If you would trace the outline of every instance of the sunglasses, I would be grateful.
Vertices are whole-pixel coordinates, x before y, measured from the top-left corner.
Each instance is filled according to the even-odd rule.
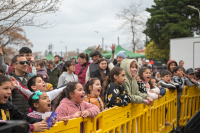
[[[24,65],[26,62],[27,66],[29,62],[27,61],[19,61],[21,62],[16,62],[16,64],[19,63],[20,65]]]

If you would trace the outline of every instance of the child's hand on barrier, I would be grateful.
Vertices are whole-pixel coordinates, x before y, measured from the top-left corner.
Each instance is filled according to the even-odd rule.
[[[85,118],[89,116],[91,114],[87,111],[82,111],[81,116]]]
[[[64,121],[65,126],[68,122],[68,118],[67,117],[63,117],[58,119],[60,120],[58,121]]]
[[[73,116],[73,118],[76,118],[81,117],[81,111],[76,112]]]
[[[149,101],[145,99],[144,102],[144,104],[149,105]]]
[[[158,98],[162,98],[162,95],[158,95]]]
[[[148,102],[149,100],[149,105],[151,105],[153,101],[150,97],[147,97]]]

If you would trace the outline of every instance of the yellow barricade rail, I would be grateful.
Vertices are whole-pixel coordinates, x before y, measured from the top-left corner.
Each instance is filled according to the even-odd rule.
[[[143,104],[130,104],[125,107],[115,107],[107,110],[100,113],[94,118],[82,118],[70,119],[65,127],[64,122],[57,122],[54,127],[51,127],[50,130],[46,130],[45,133],[80,133],[82,122],[84,123],[84,133],[167,133],[172,131],[173,127],[177,127],[177,91],[167,90],[165,96],[159,99],[155,100],[151,106],[147,106]],[[186,96],[183,92],[183,95],[181,98],[181,116],[180,123],[183,127],[187,121],[196,113],[199,108],[199,101],[200,91],[194,88],[190,87],[191,88],[185,87],[183,91],[184,93],[186,90]],[[165,126],[165,106],[168,110],[167,113],[166,118],[171,124],[171,126]],[[99,124],[99,128],[97,131],[97,120]],[[187,108],[191,106],[193,108]]]
[[[200,108],[200,90],[196,89],[196,86],[195,85],[191,87],[185,86],[182,92],[181,101],[181,113],[179,122],[180,126],[184,126],[187,122]]]

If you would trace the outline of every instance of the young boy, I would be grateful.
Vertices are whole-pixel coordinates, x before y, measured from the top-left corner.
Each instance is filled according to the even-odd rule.
[[[183,90],[185,84],[184,84],[186,79],[185,76],[185,74],[183,72],[182,67],[178,66],[173,68],[173,72],[174,76],[173,77],[173,81],[174,83],[178,83],[179,84],[179,88],[177,90],[177,129],[176,127],[177,132],[178,132],[182,133],[181,132],[182,127],[179,125],[180,114],[181,108],[181,104],[180,99],[182,94],[182,90]]]
[[[9,102],[8,101],[9,96],[10,98],[11,92],[11,83],[9,78],[3,75],[0,75],[0,111],[1,109],[0,116],[0,121],[3,122],[9,120],[24,120],[31,124],[27,124],[29,130],[36,132],[40,131],[44,131],[44,129],[47,129],[47,125],[46,120],[49,118],[43,119],[45,120],[40,119],[36,119],[36,118],[29,117],[21,112],[20,112],[16,106]]]
[[[158,82],[162,87],[167,88],[171,90],[174,90],[179,88],[179,84],[177,83],[175,83],[171,82],[171,75],[172,75],[170,71],[166,70],[165,70],[161,72],[161,80]]]
[[[37,75],[41,76],[41,77],[46,83],[49,79],[49,76],[48,76],[46,68],[43,61],[41,60],[37,60],[34,62],[35,66],[35,67],[37,71]]]
[[[194,73],[195,73],[193,69],[192,68],[188,68],[190,69],[187,69],[186,73],[187,71],[187,73],[186,77],[188,81],[186,83],[187,86],[190,87],[194,85],[198,86],[200,84],[194,79],[195,77]]]
[[[37,76],[34,76],[30,79],[29,80],[27,84],[28,88],[28,89],[24,87],[17,81],[13,78],[11,81],[11,84],[15,87],[24,95],[27,100],[28,100],[29,96],[34,92],[38,90],[42,91],[40,92],[45,92],[47,88],[46,85],[46,84],[42,79],[40,76],[36,75]],[[62,92],[65,87],[66,89],[66,85],[64,86],[63,86],[57,89],[55,89],[52,91],[50,91],[46,92],[49,97],[49,99],[52,101],[53,100]]]

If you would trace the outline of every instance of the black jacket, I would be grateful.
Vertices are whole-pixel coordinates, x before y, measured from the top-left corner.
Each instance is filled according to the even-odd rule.
[[[23,113],[19,111],[19,110],[16,106],[9,102],[4,103],[6,104],[0,104],[0,111],[1,109],[0,114],[0,120],[4,120],[2,119],[2,115],[1,111],[3,110],[6,116],[7,120],[24,120],[28,122],[30,124],[34,124],[34,123],[42,121],[42,119],[38,119],[30,117]],[[29,126],[28,123],[27,126]]]
[[[169,82],[171,83],[166,83],[166,82],[162,80],[158,82],[162,87],[167,88],[171,90],[174,90],[179,88],[179,84],[177,83],[173,83]]]
[[[128,105],[129,102],[130,104],[131,99],[130,95],[128,93],[124,88],[122,85],[117,86],[115,83],[111,82],[108,86],[106,91],[105,102],[105,106],[108,107],[112,107],[116,105],[117,106],[124,106]]]
[[[95,71],[91,72],[90,78],[96,78],[100,79],[101,83],[101,87],[103,83],[104,82],[101,77],[100,70],[97,68]],[[104,72],[105,76],[108,76],[107,72],[106,75]]]
[[[14,89],[12,92],[12,98],[11,96],[12,103],[18,107],[20,111],[26,114],[30,113],[29,112],[29,108],[30,108],[27,100],[26,99],[18,90]],[[19,77],[20,76],[15,75],[15,72],[14,71],[8,75],[12,76],[25,87],[27,87],[27,83],[28,81],[31,77],[32,76],[28,73],[25,74],[22,81]]]

